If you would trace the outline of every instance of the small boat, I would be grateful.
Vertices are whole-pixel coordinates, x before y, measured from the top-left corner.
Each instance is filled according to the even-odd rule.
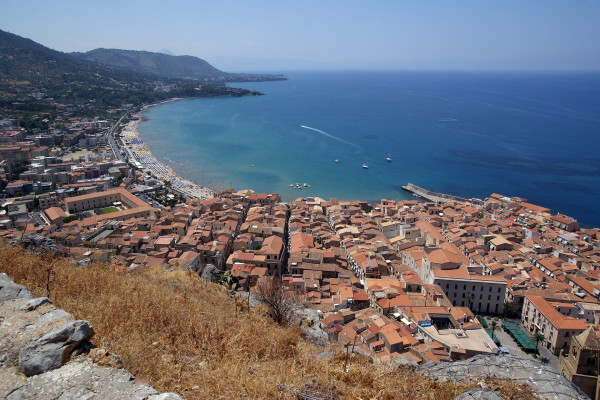
[[[256,165],[252,164],[251,167],[254,167]]]
[[[341,161],[339,159],[335,159],[335,162],[338,163]]]
[[[388,162],[392,162],[391,153],[391,151],[389,151],[387,155],[386,160]]]
[[[369,168],[367,163],[363,163],[362,166],[363,169],[368,169]]]

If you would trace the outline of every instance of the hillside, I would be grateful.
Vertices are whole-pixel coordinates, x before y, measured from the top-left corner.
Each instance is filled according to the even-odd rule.
[[[344,371],[344,356],[341,350],[334,347],[327,349],[315,347],[303,339],[297,327],[280,327],[267,318],[261,309],[246,309],[242,303],[236,303],[223,287],[206,283],[188,271],[166,271],[160,268],[131,273],[115,273],[104,266],[97,264],[81,268],[64,259],[23,253],[15,248],[1,248],[0,253],[0,272],[6,272],[15,282],[27,286],[35,296],[49,296],[54,304],[72,314],[75,318],[88,320],[96,333],[92,343],[122,357],[125,368],[136,376],[150,381],[158,390],[175,392],[187,399],[239,398],[244,397],[256,399],[297,398],[293,391],[303,391],[308,388],[317,392],[314,398],[363,398],[453,399],[471,385],[437,381],[414,370],[382,365],[374,365],[361,356],[352,355],[347,372]],[[510,399],[537,399],[530,386],[503,379],[486,378],[481,382]],[[333,351],[333,356],[322,356],[324,351]]]
[[[120,108],[123,103],[136,105],[158,101],[173,97],[206,97],[255,95],[260,93],[243,89],[230,88],[219,82],[201,85],[187,80],[158,76],[104,65],[50,49],[31,40],[0,30],[0,114],[14,115],[20,122],[22,126],[28,127],[33,114],[43,112],[69,111],[73,116],[100,116],[109,108]],[[158,87],[169,87],[168,91],[154,89]],[[46,125],[37,127],[47,129]]]
[[[253,74],[232,74],[221,71],[214,67],[204,60],[193,56],[175,56],[154,52],[99,48],[85,53],[72,53],[86,60],[126,70],[172,78],[192,79],[206,81],[236,82],[247,81],[265,81],[286,79],[279,75]]]
[[[203,79],[210,77],[222,76],[226,74],[219,70],[200,58],[189,56],[173,56],[160,53],[155,53],[144,51],[140,51],[98,48],[85,53],[72,53],[87,60],[124,69],[162,76]]]

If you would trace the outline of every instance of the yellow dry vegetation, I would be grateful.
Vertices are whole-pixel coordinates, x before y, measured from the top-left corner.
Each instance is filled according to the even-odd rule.
[[[231,399],[244,397],[253,399],[296,398],[292,390],[301,391],[309,388],[323,394],[316,397],[327,398],[328,393],[335,393],[335,398],[354,399],[452,399],[469,387],[464,385],[436,382],[410,370],[400,370],[380,365],[372,365],[363,357],[352,358],[348,373],[343,371],[344,357],[340,350],[329,360],[320,360],[313,357],[326,349],[314,347],[303,339],[298,327],[281,327],[274,323],[260,310],[247,310],[241,301],[235,302],[223,287],[202,282],[195,274],[184,272],[166,274],[161,267],[132,273],[116,273],[106,266],[98,264],[80,268],[66,259],[24,253],[18,248],[2,248],[0,252],[0,272],[6,272],[15,282],[28,286],[35,296],[49,296],[55,305],[73,314],[76,318],[90,321],[96,333],[92,340],[94,344],[122,357],[124,367],[137,377],[149,380],[160,392],[173,391],[188,399]],[[528,385],[517,385],[509,381],[491,380],[486,385],[498,390],[508,399],[537,399]]]

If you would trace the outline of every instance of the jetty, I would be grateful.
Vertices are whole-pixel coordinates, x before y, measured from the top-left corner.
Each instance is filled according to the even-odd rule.
[[[431,190],[415,185],[411,183],[406,183],[408,184],[401,187],[401,188],[406,191],[413,193],[414,196],[420,197],[426,200],[438,203],[443,203],[452,201],[457,203],[478,204],[483,204],[482,200],[478,199],[470,199],[462,197],[438,192]]]

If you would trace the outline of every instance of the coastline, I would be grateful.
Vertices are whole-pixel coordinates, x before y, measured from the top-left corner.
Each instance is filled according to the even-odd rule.
[[[200,185],[193,181],[186,179],[178,174],[167,164],[159,160],[155,157],[141,137],[138,126],[141,121],[137,120],[129,121],[123,128],[121,132],[128,153],[133,156],[133,160],[141,165],[144,171],[149,171],[160,180],[169,180],[171,186],[171,190],[187,198],[204,199],[209,199],[215,197],[215,192],[206,186]],[[181,98],[174,98],[167,100],[143,106],[140,112],[140,114],[150,107],[183,99]]]

